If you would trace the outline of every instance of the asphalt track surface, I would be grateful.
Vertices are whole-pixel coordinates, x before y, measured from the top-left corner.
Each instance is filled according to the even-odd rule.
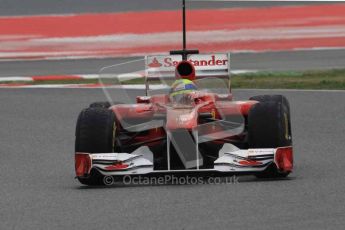
[[[92,0],[27,0],[23,1],[19,0],[0,0],[0,15],[4,16],[25,15],[59,14],[89,13],[112,12],[140,11],[151,10],[164,10],[179,9],[181,6],[180,0],[125,0],[127,1],[119,0],[100,0],[96,1]],[[223,7],[227,8],[232,7],[261,7],[287,5],[298,5],[315,4],[315,2],[278,1],[267,1],[263,2],[257,1],[199,1],[187,1],[187,7],[192,9],[201,8],[219,8]],[[326,2],[328,5],[330,2]]]
[[[259,180],[252,177],[241,177],[238,184],[219,184],[140,186],[121,186],[97,188],[82,187],[74,178],[74,128],[79,111],[93,101],[105,100],[101,89],[0,89],[0,128],[1,164],[0,229],[184,229],[342,229],[345,223],[343,199],[345,187],[343,166],[345,162],[343,155],[345,126],[344,92],[296,91],[272,91],[238,90],[234,91],[236,99],[245,99],[253,95],[268,93],[273,94],[281,93],[287,96],[291,105],[293,133],[295,153],[295,170],[288,180]],[[43,0],[0,0],[0,15],[30,15],[34,14],[131,11],[153,9],[147,2],[155,3],[156,9],[175,9],[179,7],[177,1],[163,0],[150,0],[138,6],[138,1],[128,1],[124,4],[114,1],[72,0],[51,1]],[[342,67],[345,59],[343,50],[332,51],[316,51],[284,52],[261,54],[237,54],[233,56],[233,69],[294,70],[316,68]],[[127,59],[96,59],[90,60],[7,62],[0,63],[0,76],[95,73],[102,67],[126,60]],[[297,3],[239,3],[235,2],[233,6],[253,6],[291,4]],[[138,91],[131,91],[133,96],[142,93]]]
[[[339,50],[320,50],[273,52],[261,53],[239,53],[231,55],[231,70],[257,70],[264,71],[311,70],[323,69],[344,68],[345,58],[345,50],[341,49]],[[29,61],[18,61],[0,62],[0,77],[15,76],[51,75],[74,74],[95,74],[99,73],[100,69],[104,67],[116,64],[128,62],[128,61],[140,59],[142,57],[136,57],[132,58],[120,58],[98,59],[70,60]],[[136,71],[141,68],[136,67]],[[145,65],[141,62],[136,62],[138,63]]]
[[[287,180],[259,180],[252,177],[241,177],[238,184],[163,185],[122,186],[95,188],[82,187],[74,178],[74,164],[73,160],[75,124],[79,111],[93,101],[105,100],[101,89],[0,89],[0,128],[1,164],[0,229],[163,229],[342,229],[345,223],[344,215],[345,209],[343,201],[345,188],[344,177],[344,155],[345,112],[343,104],[345,93],[340,91],[329,92],[311,91],[271,91],[239,90],[234,91],[236,99],[245,99],[253,95],[268,93],[285,94],[290,101],[292,116],[292,125],[295,153],[295,170]],[[138,91],[132,91],[132,95],[142,94]]]

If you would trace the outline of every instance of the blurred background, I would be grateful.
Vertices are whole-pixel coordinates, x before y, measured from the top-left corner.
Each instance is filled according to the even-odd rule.
[[[84,75],[96,74],[104,66],[127,61],[131,58],[141,57],[148,54],[166,53],[173,49],[180,49],[182,36],[181,9],[181,0],[149,0],[145,1],[131,0],[127,1],[105,0],[98,1],[86,0],[28,0],[24,1],[14,0],[0,0],[0,76],[5,77],[17,76]],[[289,71],[337,69],[342,68],[345,62],[344,48],[345,44],[345,4],[341,2],[250,1],[187,1],[187,42],[189,48],[197,48],[202,52],[232,52],[232,70],[236,72],[257,71]]]

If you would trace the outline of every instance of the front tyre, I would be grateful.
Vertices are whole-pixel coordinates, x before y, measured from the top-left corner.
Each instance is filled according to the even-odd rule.
[[[116,128],[115,121],[115,117],[114,113],[110,110],[105,108],[97,107],[87,108],[81,111],[78,118],[76,130],[75,148],[75,152],[98,153],[108,153],[114,151],[115,135]],[[79,182],[86,185],[103,185],[103,176],[96,170],[92,170],[88,177],[78,177]]]
[[[283,95],[261,95],[250,98],[250,100],[260,101],[250,109],[248,117],[248,140],[249,148],[275,148],[288,146],[292,146],[291,124],[289,102]],[[264,178],[279,178],[286,177],[290,172],[280,172],[274,164],[272,164],[263,172],[257,175],[257,177]]]

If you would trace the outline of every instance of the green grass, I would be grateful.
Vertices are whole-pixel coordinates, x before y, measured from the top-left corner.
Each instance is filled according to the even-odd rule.
[[[234,75],[232,79],[232,88],[254,88],[277,89],[340,89],[345,90],[345,69],[341,69],[339,70],[329,70],[315,71],[293,72],[265,72],[249,73],[237,75]]]
[[[232,75],[232,81],[231,79],[232,88],[245,88],[278,89],[336,89],[345,90],[345,69],[338,69],[336,70],[308,71],[298,72],[293,71],[279,72],[261,72]],[[4,83],[13,83],[36,84],[93,84],[98,83],[98,79],[80,80],[76,80],[59,80],[45,81],[23,82],[1,82]],[[134,79],[121,83],[124,84],[144,84],[143,79]]]

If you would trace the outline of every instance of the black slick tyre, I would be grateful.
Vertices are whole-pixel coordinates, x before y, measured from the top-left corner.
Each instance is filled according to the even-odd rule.
[[[279,147],[292,146],[291,126],[290,115],[290,109],[288,101],[283,95],[261,95],[250,98],[250,100],[255,100],[260,102],[256,104],[250,109],[248,116],[248,142],[249,148],[275,148]],[[272,164],[263,172],[257,175],[257,177],[264,178],[279,178],[286,177],[289,173],[280,172],[274,164]]]
[[[91,108],[87,108],[81,111],[78,118],[76,129],[75,152],[98,153],[108,153],[114,151],[115,135],[116,128],[115,121],[115,117],[114,113],[110,110],[104,108],[96,107]],[[103,185],[103,176],[95,170],[92,170],[89,177],[78,177],[78,179],[82,184],[89,185]]]

